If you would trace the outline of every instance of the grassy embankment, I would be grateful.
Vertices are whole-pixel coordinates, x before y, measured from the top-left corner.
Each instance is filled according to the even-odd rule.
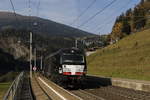
[[[3,97],[9,88],[12,82],[18,74],[18,72],[8,72],[7,74],[0,76],[0,100],[2,100]]]
[[[2,100],[2,99],[4,95],[7,91],[9,87],[11,84],[11,82],[8,82],[4,83],[0,83],[0,100]]]
[[[88,74],[98,75],[102,76],[111,77],[126,78],[133,79],[146,80],[150,80],[150,29],[149,29],[142,32],[139,32],[126,37],[118,42],[118,43],[111,45],[103,49],[99,50],[94,54],[90,55],[87,59],[88,63]]]

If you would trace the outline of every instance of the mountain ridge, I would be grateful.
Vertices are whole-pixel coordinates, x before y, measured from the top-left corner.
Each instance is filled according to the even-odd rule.
[[[31,16],[31,17],[18,14],[17,13],[15,18],[15,14],[10,12],[0,12],[0,28],[2,29],[9,26],[9,27],[24,29],[32,30],[34,32],[38,34],[46,35],[51,36],[57,36],[74,37],[81,37],[94,35],[94,34],[87,32],[74,28],[70,26],[65,25],[57,22],[51,21],[53,20],[44,19],[39,17]]]

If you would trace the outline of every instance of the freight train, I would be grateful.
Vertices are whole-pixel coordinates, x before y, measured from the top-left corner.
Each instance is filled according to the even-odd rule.
[[[85,53],[77,48],[63,48],[65,49],[60,49],[60,50],[46,57],[44,61],[44,65],[43,72],[45,76],[49,78],[53,81],[59,84],[60,84],[64,83],[68,85],[70,84],[72,85],[76,84],[81,83],[81,82],[84,78],[86,75],[87,70],[86,59]]]

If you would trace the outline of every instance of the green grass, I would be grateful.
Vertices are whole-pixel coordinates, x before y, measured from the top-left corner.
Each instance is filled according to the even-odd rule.
[[[11,82],[6,82],[8,83],[0,83],[0,100],[2,100],[3,97],[9,88],[11,84]]]
[[[3,97],[9,88],[12,82],[13,80],[14,82],[14,80],[18,74],[18,72],[9,72],[1,76],[0,77],[0,100],[2,100]]]
[[[150,29],[149,29],[142,32],[139,32],[131,35],[121,40],[117,43],[109,46],[103,49],[97,51],[97,53],[91,55],[87,58],[88,64],[88,74],[92,74],[97,75],[109,77],[127,78],[132,79],[146,80],[150,80]]]

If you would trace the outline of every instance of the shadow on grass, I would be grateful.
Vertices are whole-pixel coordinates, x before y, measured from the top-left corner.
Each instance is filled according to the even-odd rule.
[[[110,78],[105,78],[93,76],[86,76],[86,77],[83,82],[82,87],[82,89],[93,89],[107,86],[111,86],[112,85],[111,80]]]

